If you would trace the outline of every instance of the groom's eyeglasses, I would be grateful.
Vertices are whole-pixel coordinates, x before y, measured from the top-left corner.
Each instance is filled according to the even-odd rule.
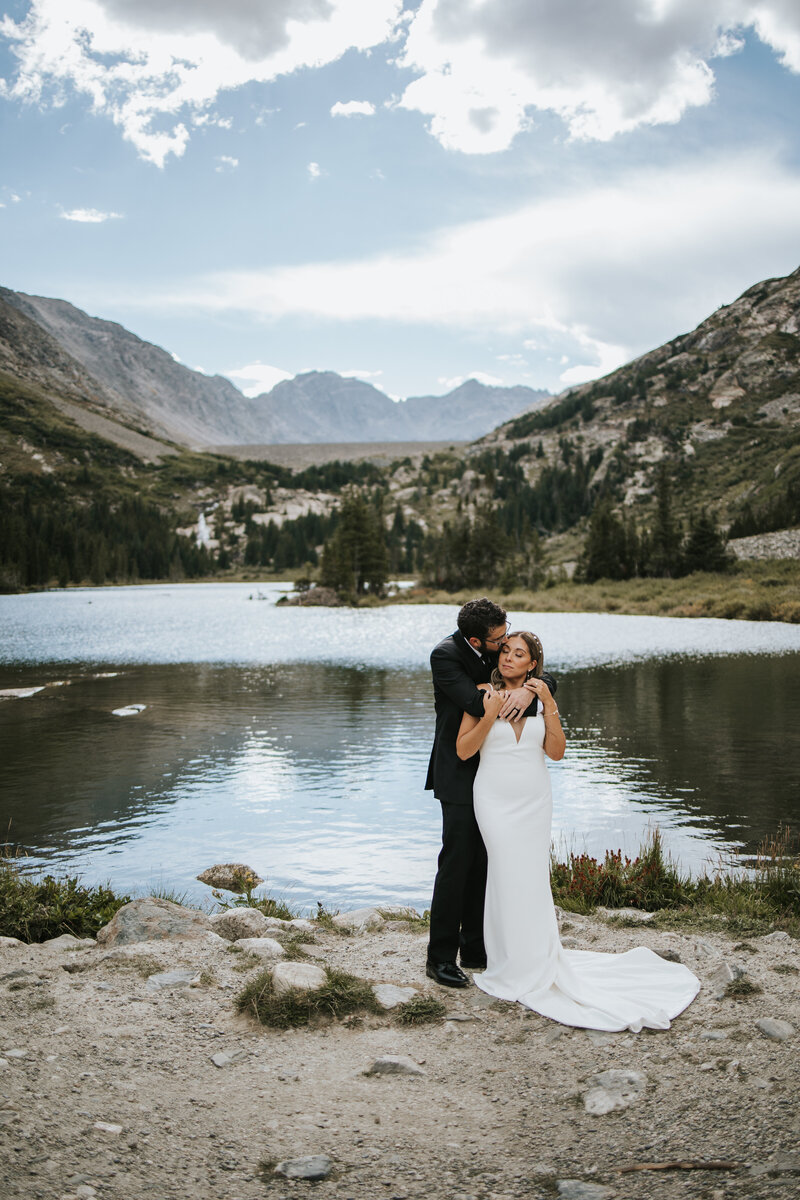
[[[510,631],[511,627],[510,623],[507,622],[505,632],[502,636],[496,638],[485,636],[483,640],[486,644],[490,643],[499,646],[506,640]]]

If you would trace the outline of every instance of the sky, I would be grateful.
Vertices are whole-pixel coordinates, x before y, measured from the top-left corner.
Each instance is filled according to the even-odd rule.
[[[489,384],[561,389],[602,374],[691,328],[758,280],[788,274],[800,264],[800,8],[797,0],[224,0],[5,0],[0,10],[0,284],[20,291],[66,299],[93,315],[115,320],[195,369],[226,375],[249,396],[305,370],[332,370],[364,379],[394,397],[444,393],[471,376]]]

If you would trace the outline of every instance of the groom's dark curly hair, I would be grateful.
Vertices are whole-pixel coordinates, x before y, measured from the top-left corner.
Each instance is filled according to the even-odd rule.
[[[507,613],[502,607],[491,601],[486,596],[468,601],[458,613],[457,624],[459,630],[465,638],[477,637],[483,641],[490,629],[505,624],[507,619]]]

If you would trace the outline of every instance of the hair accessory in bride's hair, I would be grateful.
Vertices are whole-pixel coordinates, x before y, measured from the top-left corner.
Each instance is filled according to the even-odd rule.
[[[540,677],[543,671],[544,659],[543,649],[541,641],[537,635],[529,631],[515,631],[509,634],[507,638],[518,637],[522,638],[526,645],[532,659],[535,660],[535,665],[527,674],[526,678],[535,677]]]

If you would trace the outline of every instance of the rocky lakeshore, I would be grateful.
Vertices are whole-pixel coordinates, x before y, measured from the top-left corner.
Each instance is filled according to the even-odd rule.
[[[0,938],[0,1125],[5,1148],[0,1166],[0,1193],[11,1200],[140,1200],[141,1196],[246,1200],[303,1196],[405,1200],[415,1197],[491,1200],[564,1196],[567,1200],[700,1197],[794,1198],[800,1187],[798,942],[781,931],[739,942],[726,934],[655,928],[644,913],[559,916],[567,946],[619,952],[640,944],[688,965],[703,981],[699,997],[667,1032],[604,1034],[562,1027],[510,1004],[493,1001],[473,986],[458,992],[437,987],[424,977],[426,929],[402,910],[363,910],[324,921],[281,921],[253,909],[236,908],[212,916],[151,898],[127,904],[94,940],[63,936],[35,946]],[[294,986],[315,985],[326,967],[370,981],[378,998],[377,1012],[286,1029],[264,1027],[233,1001],[265,968]],[[396,1014],[413,993],[439,998],[447,1009],[440,1021],[402,1025]]]

